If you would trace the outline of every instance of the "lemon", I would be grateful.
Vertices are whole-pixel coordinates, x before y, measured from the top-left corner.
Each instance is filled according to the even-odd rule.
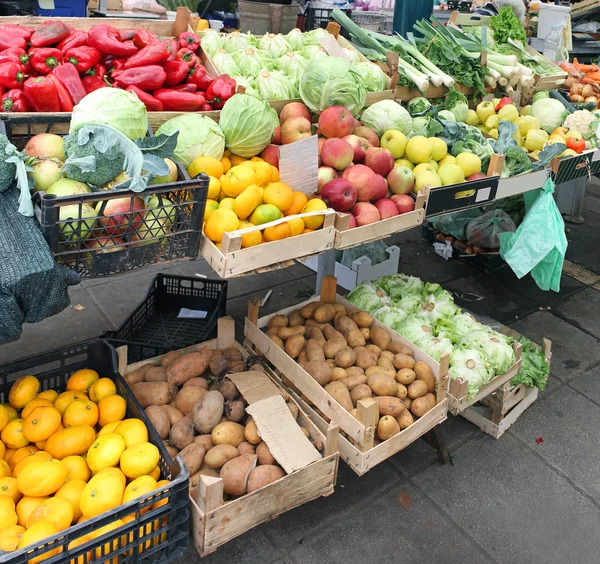
[[[397,159],[395,162],[395,167],[402,166],[408,167],[409,169],[413,170],[415,167],[415,165],[407,159]]]
[[[262,234],[260,230],[255,231],[251,232],[241,235],[242,243],[242,248],[246,248],[258,245],[262,243]],[[239,230],[254,227],[251,223],[245,220],[240,220],[239,225]]]
[[[282,213],[275,205],[271,204],[263,204],[257,206],[250,216],[249,221],[254,225],[260,225],[274,221],[283,217]]]
[[[206,203],[204,215],[204,220],[205,222],[215,210],[219,208],[219,204],[216,200],[209,199]]]
[[[225,232],[230,232],[238,229],[239,224],[239,220],[235,213],[231,210],[226,208],[219,208],[210,215],[206,221],[204,229],[206,236],[212,241],[216,243],[220,243]]]
[[[204,173],[212,177],[219,178],[224,172],[224,168],[221,161],[213,157],[201,156],[192,161],[188,169],[189,177],[193,177],[200,173]]]
[[[429,138],[429,142],[432,149],[432,160],[439,161],[447,155],[448,151],[447,145],[444,140],[434,137],[433,138]]]
[[[456,158],[456,165],[462,169],[464,173],[464,177],[467,178],[473,174],[480,173],[481,171],[481,159],[476,155],[472,153],[468,152],[464,152],[459,154]]]
[[[233,210],[235,202],[235,198],[227,197],[222,200],[219,204],[219,208]]]
[[[215,177],[210,176],[209,180],[209,184],[207,198],[212,200],[216,200],[218,198],[221,191],[220,181]]]
[[[432,158],[432,146],[427,138],[420,136],[415,136],[410,139],[406,147],[405,155],[407,159],[416,164],[419,163],[428,163]]]
[[[308,203],[303,207],[302,212],[303,213],[320,210],[326,210],[327,206],[324,201],[316,198],[308,201]],[[323,224],[324,220],[324,216],[320,215],[318,216],[312,216],[303,218],[306,228],[314,230],[320,228]]]
[[[464,182],[465,178],[465,174],[462,168],[456,164],[446,164],[439,168],[438,174],[444,186],[456,184]]]

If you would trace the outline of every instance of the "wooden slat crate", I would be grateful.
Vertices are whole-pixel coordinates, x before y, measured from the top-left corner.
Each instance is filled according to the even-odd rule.
[[[309,430],[312,440],[322,445],[323,455],[320,459],[299,468],[279,480],[251,493],[227,502],[223,501],[223,484],[222,479],[204,476],[199,479],[197,488],[190,490],[190,507],[192,519],[192,534],[194,543],[199,554],[205,556],[213,552],[219,547],[251,529],[285,512],[322,496],[332,495],[337,476],[338,458],[337,448],[338,428],[334,425],[329,425],[323,434],[299,406],[298,424]],[[249,352],[236,342],[234,322],[230,316],[218,320],[218,334],[216,339],[182,349],[183,352],[192,352],[207,346],[214,349],[233,347],[239,350],[245,360],[249,357]],[[118,351],[119,371],[124,375],[148,363],[157,364],[161,356],[127,366],[127,347],[120,347]],[[274,381],[276,389],[291,401],[295,401]],[[250,403],[255,403],[258,398],[254,398]]]

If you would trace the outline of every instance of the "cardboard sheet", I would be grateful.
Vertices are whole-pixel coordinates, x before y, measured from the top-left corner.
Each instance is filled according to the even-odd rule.
[[[300,191],[308,195],[313,193],[317,190],[318,184],[318,137],[314,135],[311,137],[285,145],[279,146],[279,161],[280,181],[290,185],[295,191]]]

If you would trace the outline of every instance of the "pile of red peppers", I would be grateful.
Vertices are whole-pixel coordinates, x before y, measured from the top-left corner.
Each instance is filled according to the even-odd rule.
[[[146,29],[130,29],[120,30],[105,24],[93,26],[89,31],[76,30],[57,19],[45,21],[36,29],[10,24],[0,24],[0,112],[71,112],[86,94],[101,88],[119,88],[135,93],[150,111],[208,111],[221,109],[226,101],[235,94],[236,81],[228,75],[212,76],[201,63],[197,53],[201,43],[196,33],[184,32],[177,38],[160,37]]]

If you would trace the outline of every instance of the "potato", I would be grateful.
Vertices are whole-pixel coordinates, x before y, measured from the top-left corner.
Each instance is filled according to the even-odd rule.
[[[167,381],[171,384],[180,386],[186,381],[194,377],[201,376],[208,367],[213,351],[208,347],[204,347],[198,352],[192,352],[177,359],[167,367]]]
[[[312,302],[300,308],[300,313],[303,318],[306,319],[313,319],[315,310],[321,305],[319,302]]]
[[[407,368],[411,369],[414,367],[415,363],[414,359],[408,355],[401,353],[397,353],[394,357],[393,363],[395,368],[399,369]]]
[[[328,359],[327,358],[326,363],[330,366],[331,370],[336,367],[334,359]]]
[[[126,381],[129,386],[142,382],[144,382],[145,373],[149,370],[155,366],[152,364],[147,364],[123,376],[124,380]]]
[[[287,354],[293,358],[297,358],[302,350],[304,349],[306,342],[304,336],[297,334],[288,338],[285,344],[285,350]]]
[[[176,409],[177,409],[176,404],[175,398],[174,398],[169,402],[170,403],[165,405],[169,405],[175,408]]]
[[[303,368],[323,387],[331,381],[332,374],[332,370],[330,366],[325,362],[319,361],[310,361],[305,364]]]
[[[325,323],[330,322],[334,318],[336,311],[332,304],[322,304],[314,311],[313,318],[318,322]]]
[[[302,325],[303,326],[288,327],[284,327],[280,328],[277,334],[282,340],[286,340],[293,336],[298,335],[304,336],[305,332],[306,332],[306,328]]]
[[[428,393],[428,389],[426,383],[420,380],[416,380],[408,386],[408,397],[414,400],[415,399],[423,396]]]
[[[262,441],[256,448],[256,453],[258,457],[258,463],[261,465],[272,465],[278,463],[272,455],[266,443]]]
[[[373,393],[379,396],[395,396],[397,392],[397,383],[384,375],[375,374],[368,377],[367,384],[371,389]]]
[[[345,378],[345,379],[339,381],[342,383],[351,391],[357,386],[366,384],[367,380],[367,376],[363,374],[364,375],[359,375]]]
[[[219,376],[224,373],[229,367],[229,359],[222,355],[217,356],[213,356],[209,363],[209,369],[212,374],[216,376]]]
[[[331,380],[334,381],[342,380],[348,377],[348,374],[346,370],[342,368],[338,367],[334,367],[332,370],[332,376]]]
[[[306,350],[306,346],[300,353],[297,358],[296,360],[299,365],[304,366],[308,361],[308,356]]]
[[[413,400],[410,410],[415,417],[421,417],[431,409],[435,406],[435,398],[432,404],[429,397],[422,396],[424,397],[419,397]]]
[[[387,350],[391,352],[395,355],[396,354],[404,354],[410,356],[414,355],[413,349],[397,341],[393,341],[388,344]]]
[[[373,374],[382,374],[391,379],[394,380],[396,379],[396,371],[397,370],[379,366],[371,366],[365,370],[365,374],[369,377]]]
[[[211,468],[215,469],[219,469],[228,461],[240,456],[238,449],[232,445],[226,444],[220,444],[207,451],[204,458],[204,463]]]
[[[336,311],[337,312],[341,312],[345,314],[347,313],[346,307],[342,304],[338,302],[336,302],[332,304],[332,305]]]
[[[180,450],[194,442],[194,427],[192,414],[190,413],[184,417],[170,428],[169,438],[172,444]]]
[[[373,344],[368,344],[364,347],[368,350],[377,356],[378,360],[382,352],[380,348]]]
[[[206,452],[207,452],[215,446],[213,442],[212,443],[212,439],[211,435],[199,435],[194,438],[194,443],[203,446]]]
[[[164,404],[166,405],[161,406],[167,414],[169,421],[170,426],[175,425],[178,421],[184,417],[184,416],[177,408],[172,406],[168,404]]]
[[[324,335],[327,340],[330,340],[336,337],[337,337],[341,338],[345,340],[342,334],[330,324],[325,324],[325,326],[322,330]]]
[[[331,382],[325,386],[325,391],[335,399],[342,407],[348,411],[352,410],[354,406],[352,402],[348,388],[340,381]]]
[[[372,397],[372,391],[370,387],[366,384],[360,384],[353,388],[350,394],[353,405],[356,407],[359,400]]]
[[[371,334],[371,329],[368,327],[360,327],[359,329],[361,332],[366,342],[367,342],[370,340]]]
[[[298,406],[294,403],[288,401],[287,404],[286,404],[290,412],[295,420],[297,420],[299,414],[299,410]]]
[[[177,409],[184,415],[191,413],[197,401],[209,393],[203,388],[199,386],[189,386],[181,389],[177,394],[175,400]]]
[[[258,429],[256,423],[252,418],[246,424],[244,430],[244,437],[247,441],[253,445],[258,445],[262,440],[258,433]]]
[[[355,350],[357,356],[355,364],[359,367],[365,370],[373,366],[377,366],[377,356],[372,352],[362,347],[359,351]]]
[[[317,341],[320,344],[321,348],[324,346],[327,341],[323,334],[322,330],[317,327],[313,327],[310,332],[310,339]]]
[[[358,327],[370,327],[374,320],[373,316],[366,312],[362,311],[354,311],[350,313],[350,318],[355,322]]]
[[[394,370],[395,372],[395,368],[393,365],[393,361],[389,358],[383,355],[383,352],[389,352],[387,351],[383,351],[381,355],[379,356],[378,360],[377,365],[385,368],[389,368]]]
[[[350,377],[358,375],[365,374],[364,368],[363,370],[362,368],[355,366],[346,369],[347,376]]]
[[[289,323],[289,319],[287,316],[283,315],[274,315],[269,321],[268,327],[270,328],[275,327],[287,327]]]
[[[203,446],[193,443],[183,449],[179,454],[182,458],[185,465],[190,475],[194,474],[199,471],[203,463],[206,451]]]
[[[268,329],[266,333],[269,337],[275,336],[277,335],[279,330],[282,327],[277,326],[273,326]]]
[[[166,440],[162,440],[163,444],[168,453],[173,459],[178,455],[179,451],[180,450],[173,446]]]
[[[357,355],[352,348],[347,347],[335,355],[334,361],[337,366],[343,368],[348,368],[354,365],[357,359]]]
[[[327,341],[323,348],[323,350],[325,357],[333,359],[341,351],[348,347],[346,341],[343,337],[335,337]]]
[[[371,328],[371,341],[383,351],[386,351],[391,341],[391,337],[387,331],[381,327],[375,326]]]
[[[246,415],[244,402],[241,400],[235,400],[231,402],[226,402],[225,407],[225,415],[229,421],[238,422],[238,423],[242,421]]]
[[[416,377],[415,373],[412,369],[408,368],[403,368],[398,371],[396,377],[397,381],[403,385],[407,386],[413,383]]]
[[[220,476],[223,481],[223,489],[224,493],[234,496],[239,496],[244,495],[247,491],[247,485],[250,474],[257,464],[257,455],[244,455],[236,458],[225,463],[221,469]]]
[[[306,354],[309,361],[325,361],[325,356],[323,346],[319,341],[311,338],[306,344]]]
[[[293,310],[289,315],[289,321],[288,326],[290,327],[294,327],[304,325],[304,321],[305,321],[300,314],[300,310]]]
[[[219,423],[213,430],[211,434],[214,445],[225,444],[230,444],[236,447],[245,440],[244,433],[244,426],[238,423],[228,422]]]
[[[413,400],[411,398],[407,397],[402,400],[407,410],[410,409]]]
[[[335,328],[340,331],[346,340],[348,346],[352,348],[359,346],[364,346],[366,342],[364,337],[358,328],[357,324],[353,320],[346,316],[340,316],[335,321]]]
[[[235,347],[230,347],[221,351],[222,355],[229,359],[230,361],[233,360],[241,360],[242,358],[242,353]]]
[[[166,368],[176,360],[184,355],[184,353],[180,351],[170,351],[161,357],[160,364],[161,366]]]
[[[234,383],[229,379],[225,379],[219,388],[219,392],[224,396],[225,400],[234,400],[240,395],[238,390]]]
[[[316,327],[320,329],[322,331],[324,331],[327,326],[329,326],[329,324],[324,323],[320,323],[316,321],[313,319],[307,319],[305,322],[305,326],[306,326],[308,331],[309,326],[310,327]]]
[[[396,397],[386,396],[377,396],[374,398],[378,405],[380,416],[391,415],[392,417],[396,417],[400,415],[404,410],[405,412],[405,407],[401,400]]]
[[[224,412],[224,398],[220,392],[216,391],[209,391],[203,396],[199,402],[194,405],[192,413],[195,429],[200,433],[211,433],[218,424]]]
[[[214,477],[219,478],[219,473],[217,470],[212,468],[206,464],[206,461],[204,461],[200,469],[196,475]]]
[[[401,400],[403,400],[407,397],[408,391],[406,386],[400,383],[398,383],[397,392],[395,396]]]
[[[434,407],[437,403],[437,399],[434,394],[430,393],[429,393],[424,396],[424,397],[430,401],[431,407]]]
[[[429,393],[434,393],[436,386],[436,381],[433,373],[431,369],[425,362],[421,361],[417,361],[413,368],[414,372],[416,375],[416,379],[424,381],[427,385]]]
[[[152,367],[146,371],[144,378],[146,382],[163,382],[167,381],[167,372],[165,367],[160,366]]]
[[[248,442],[242,442],[237,448],[240,455],[249,454],[255,454],[255,446]]]
[[[282,349],[284,349],[284,343],[277,335],[273,335],[272,337],[271,335],[271,340],[279,347]]]
[[[377,436],[380,440],[384,441],[399,433],[400,431],[400,427],[396,420],[391,416],[387,415],[380,418],[377,427]]]
[[[400,415],[396,417],[396,420],[399,425],[401,430],[408,428],[414,421],[414,419],[411,413],[408,409],[405,409]]]
[[[167,404],[174,399],[177,392],[177,387],[167,382],[139,382],[131,385],[131,389],[134,395],[143,409],[152,405],[162,405]]]
[[[388,350],[383,350],[381,356],[379,360],[382,360],[382,358],[385,358],[389,360],[392,364],[393,367],[393,362],[394,353]]]
[[[206,379],[202,377],[198,377],[190,379],[183,384],[183,387],[193,386],[197,386],[202,387],[207,390],[208,390],[208,383]]]
[[[247,485],[247,492],[250,493],[268,485],[280,479],[285,476],[285,472],[279,466],[271,465],[262,465],[253,469],[250,473]]]
[[[196,474],[190,476],[189,481],[189,489],[190,493],[197,489],[202,474],[201,474],[199,470]]]
[[[145,412],[161,439],[165,439],[169,436],[170,426],[169,417],[165,409],[161,406],[154,405],[156,406],[150,406],[144,410]]]

